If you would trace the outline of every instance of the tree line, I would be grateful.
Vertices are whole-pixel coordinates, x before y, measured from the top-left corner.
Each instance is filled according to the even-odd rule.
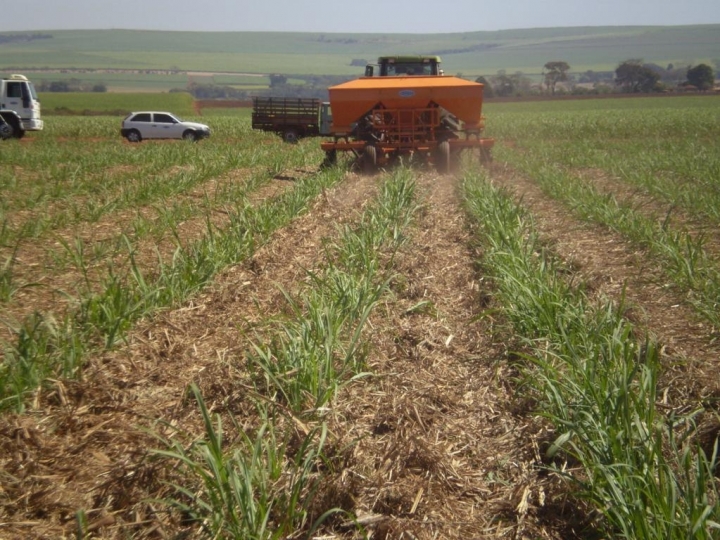
[[[42,39],[53,39],[53,35],[49,34],[37,33],[24,33],[22,34],[0,34],[0,45],[4,44],[22,42],[27,42]]]
[[[38,91],[43,92],[107,92],[107,85],[101,82],[93,83],[88,83],[76,78],[72,78],[67,80],[49,81],[43,81],[35,85]]]
[[[477,77],[476,82],[484,83],[486,97],[520,96],[538,94],[597,94],[618,92],[638,93],[666,92],[674,89],[704,91],[712,89],[715,83],[715,73],[712,67],[703,63],[693,66],[676,67],[670,64],[665,69],[656,64],[644,63],[642,59],[629,59],[620,63],[614,71],[596,72],[589,70],[584,73],[574,75],[570,73],[570,65],[564,61],[549,61],[543,66],[542,81],[539,85],[519,71],[511,75],[502,70],[495,75]]]

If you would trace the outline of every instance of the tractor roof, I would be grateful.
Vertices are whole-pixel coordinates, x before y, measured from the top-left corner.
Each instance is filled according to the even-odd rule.
[[[429,63],[433,61],[440,64],[441,60],[439,56],[408,55],[402,55],[398,56],[382,56],[378,58],[378,63],[407,63],[422,62]]]

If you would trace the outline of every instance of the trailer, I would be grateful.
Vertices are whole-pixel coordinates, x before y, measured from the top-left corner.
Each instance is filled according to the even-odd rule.
[[[286,142],[295,143],[301,138],[329,134],[329,121],[322,119],[328,117],[327,112],[323,117],[323,109],[329,109],[329,104],[313,98],[254,97],[253,101],[252,120],[252,128],[275,133],[282,137]]]

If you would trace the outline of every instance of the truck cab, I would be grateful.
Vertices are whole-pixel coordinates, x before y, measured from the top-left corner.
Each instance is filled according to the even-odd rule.
[[[39,131],[43,129],[43,122],[41,118],[40,103],[33,83],[22,75],[14,74],[0,80],[0,116],[13,130],[12,137],[21,138],[26,131]]]
[[[441,61],[439,56],[409,56],[383,56],[378,58],[377,64],[367,64],[365,72],[365,77],[372,77],[376,74],[381,77],[392,76],[440,76],[444,74],[440,67]]]

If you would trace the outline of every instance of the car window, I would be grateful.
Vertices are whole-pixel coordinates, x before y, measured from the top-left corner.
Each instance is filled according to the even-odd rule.
[[[176,123],[176,120],[171,116],[167,114],[157,113],[154,116],[155,122],[160,123]]]
[[[131,118],[131,121],[136,122],[151,122],[151,117],[150,113],[140,113],[135,115],[135,116]]]

